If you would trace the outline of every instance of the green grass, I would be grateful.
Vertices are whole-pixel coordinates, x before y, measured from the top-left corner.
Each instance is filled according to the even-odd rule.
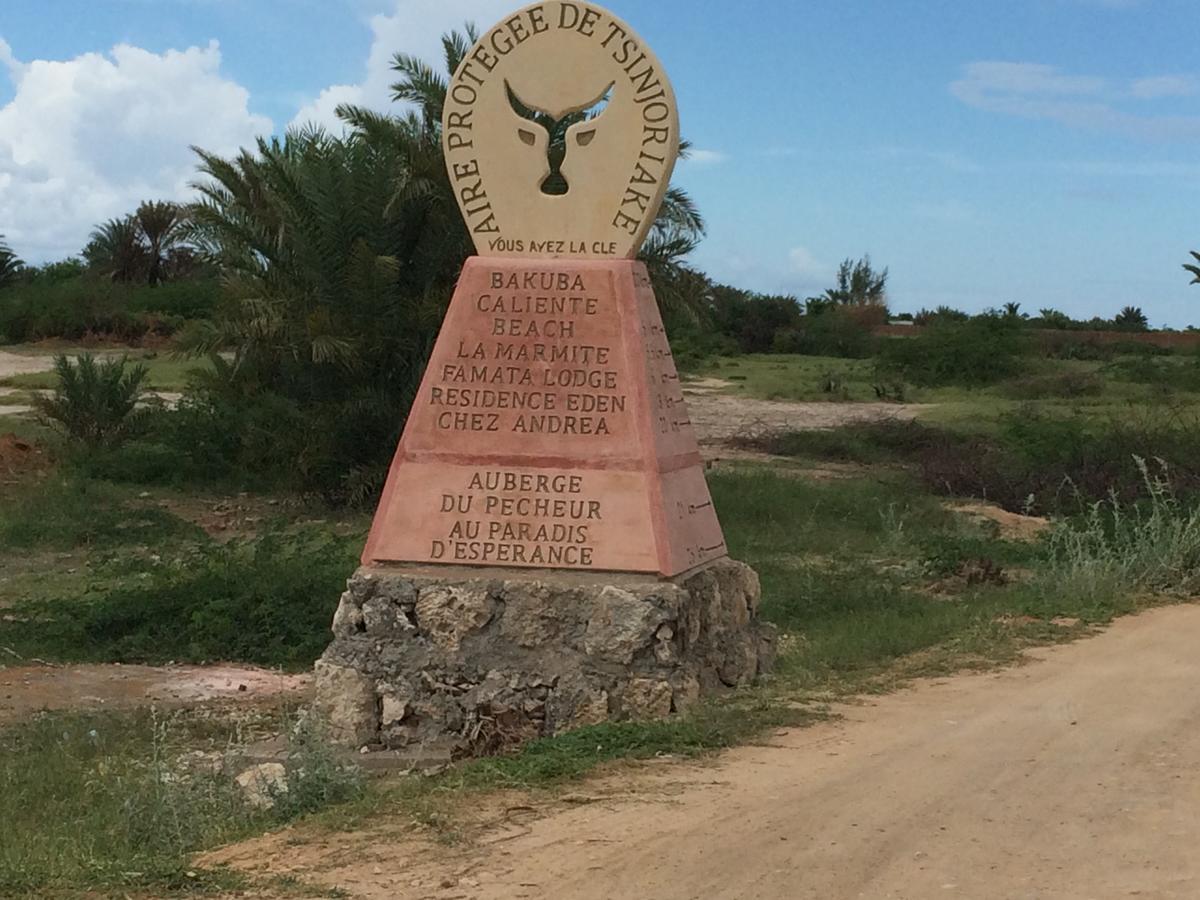
[[[109,580],[88,584],[80,593],[29,598],[15,605],[0,623],[0,642],[22,656],[76,662],[141,663],[239,661],[303,670],[311,666],[328,644],[330,623],[346,578],[355,568],[362,536],[344,537],[319,528],[280,527],[268,528],[257,537],[222,544],[205,539],[167,555],[124,554],[99,565],[98,573]]]
[[[764,690],[742,692],[662,722],[612,723],[584,728],[554,738],[534,741],[512,755],[467,762],[433,778],[393,778],[376,785],[354,803],[332,807],[316,816],[312,823],[318,828],[345,831],[369,826],[382,815],[401,813],[418,825],[432,829],[443,841],[457,839],[457,815],[478,794],[496,790],[551,791],[578,781],[603,765],[665,758],[695,759],[742,744],[773,728],[802,726],[827,717],[823,707],[798,704]]]
[[[0,552],[23,550],[73,550],[83,548],[109,548],[132,545],[153,546],[164,550],[183,538],[197,538],[199,530],[162,509],[137,500],[136,490],[78,477],[54,475],[5,491],[0,512]]]
[[[843,692],[867,689],[911,668],[909,656],[924,666],[935,658],[937,672],[1010,659],[1027,643],[1071,637],[1075,632],[1048,624],[1055,617],[1077,618],[1084,625],[1105,623],[1139,605],[1139,585],[1114,578],[1087,581],[1065,578],[1072,564],[1049,545],[1002,541],[994,526],[978,524],[948,510],[904,473],[824,482],[807,481],[781,466],[750,466],[717,472],[709,478],[733,556],[754,565],[763,579],[763,616],[783,629],[787,650],[781,662],[781,677],[794,688]],[[1004,584],[971,584],[958,577],[981,559],[1014,577]],[[1187,566],[1191,546],[1180,540],[1172,558]]]
[[[149,716],[50,716],[0,733],[0,819],[16,838],[0,842],[0,895],[63,898],[87,893],[169,896],[246,888],[234,874],[196,870],[190,854],[302,816],[314,830],[360,828],[397,815],[452,841],[458,834],[458,816],[481,791],[559,789],[607,764],[666,756],[697,757],[748,741],[769,728],[800,725],[822,715],[827,698],[892,688],[907,678],[1008,662],[1025,646],[1075,638],[1090,627],[1158,600],[1163,591],[1200,588],[1200,528],[1197,517],[1162,491],[1152,507],[1133,516],[1111,506],[1059,529],[1040,545],[1004,541],[995,529],[954,514],[902,470],[815,483],[782,464],[729,466],[711,472],[710,481],[733,555],[756,566],[764,585],[763,617],[781,628],[781,660],[771,683],[708,703],[687,716],[660,723],[612,723],[532,743],[513,755],[467,763],[434,778],[392,778],[360,792],[313,740],[308,761],[292,771],[324,773],[297,789],[290,804],[268,815],[245,810],[224,779],[174,779],[173,761],[185,747],[218,746],[231,737],[216,725],[180,717],[162,723]],[[49,596],[19,607],[0,628],[0,645],[57,659],[207,659],[219,647],[223,657],[307,665],[324,646],[341,581],[352,569],[361,534],[339,535],[332,524],[264,528],[259,536],[220,547],[176,526],[174,552],[149,564],[138,528],[123,532],[138,539],[79,550],[111,583],[94,580],[77,596]],[[1014,576],[1008,583],[971,584],[962,573],[981,558]],[[136,521],[132,497],[94,483],[83,488],[83,497],[105,496]],[[71,532],[86,506],[59,492],[51,504]],[[1057,616],[1079,621],[1055,625]]]
[[[748,355],[736,357],[722,357],[696,372],[698,377],[723,379],[732,383],[731,392],[760,399],[804,402],[827,401],[857,402],[876,401],[873,384],[873,361],[791,355]],[[845,387],[827,390],[831,379]]]
[[[1190,382],[1171,376],[1158,383],[1130,380],[1122,366],[1141,372],[1141,357],[1122,357],[1111,363],[1030,358],[1024,360],[1021,376],[984,388],[947,387],[906,389],[904,401],[925,406],[918,414],[921,421],[974,433],[994,432],[997,421],[1030,405],[1053,416],[1080,413],[1097,420],[1123,414],[1133,407],[1200,404],[1200,392],[1180,388]],[[752,355],[719,358],[696,372],[697,377],[722,379],[730,382],[727,393],[768,400],[800,401],[875,402],[875,361],[788,355]],[[1098,393],[1079,396],[1023,396],[1031,378],[1050,382],[1064,375],[1095,378],[1101,386]],[[1189,358],[1154,360],[1154,365],[1169,372],[1181,371],[1195,363]],[[836,384],[829,390],[831,378]]]
[[[144,384],[148,390],[162,392],[182,392],[187,385],[192,371],[208,369],[211,365],[207,360],[199,359],[178,358],[168,351],[138,350],[134,349],[114,354],[102,350],[98,356],[127,356],[131,362],[140,363],[146,366],[149,372]],[[51,371],[10,376],[0,380],[0,387],[6,387],[33,390],[51,390],[58,384],[57,375]],[[36,355],[45,357],[48,365],[59,352],[73,357],[78,351],[67,349],[53,353],[40,351]],[[15,348],[4,348],[6,352],[14,352]]]
[[[292,743],[287,765],[288,791],[271,811],[252,810],[244,803],[231,778],[200,766],[187,766],[184,754],[198,750],[213,753],[216,758],[251,731],[279,728],[283,721],[277,717],[254,725],[247,720],[225,721],[201,714],[140,712],[124,714],[46,714],[26,723],[0,730],[0,822],[4,822],[4,839],[0,841],[0,897],[45,898],[211,895],[250,887],[245,877],[226,870],[206,870],[193,865],[192,854],[281,825],[332,803],[351,801],[361,793],[361,778],[338,762],[318,740],[304,734]]]

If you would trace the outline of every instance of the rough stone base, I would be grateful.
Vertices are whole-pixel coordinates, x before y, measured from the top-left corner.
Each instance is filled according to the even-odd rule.
[[[750,684],[773,664],[775,633],[756,618],[761,590],[756,572],[740,563],[723,559],[692,575],[666,582],[636,576],[529,573],[496,570],[361,568],[350,581],[334,620],[335,640],[316,666],[316,709],[328,721],[334,739],[347,745],[393,750],[425,746],[448,747],[455,757],[486,754],[529,740],[600,722],[663,718],[719,691]]]

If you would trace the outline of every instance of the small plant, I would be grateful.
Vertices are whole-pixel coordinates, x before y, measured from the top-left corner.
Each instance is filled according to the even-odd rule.
[[[59,381],[51,397],[37,396],[34,401],[41,420],[46,424],[63,432],[68,439],[92,452],[116,446],[141,431],[145,422],[144,410],[139,408],[146,395],[144,383],[149,371],[143,364],[130,365],[127,358],[98,360],[92,354],[83,354],[73,363],[66,355],[59,355],[55,360],[55,368]]]
[[[1182,503],[1173,490],[1166,464],[1159,461],[1154,469],[1142,458],[1135,459],[1144,482],[1148,500],[1133,504],[1122,502],[1115,494],[1105,501],[1093,504],[1077,522],[1061,524],[1050,533],[1049,546],[1055,577],[1077,590],[1099,596],[1112,592],[1140,590],[1193,596],[1200,588],[1200,507]]]
[[[1070,399],[1102,395],[1105,381],[1096,375],[1087,373],[1067,372],[1052,375],[1030,376],[1012,381],[1003,386],[1004,392],[1013,399],[1028,401],[1059,398]]]

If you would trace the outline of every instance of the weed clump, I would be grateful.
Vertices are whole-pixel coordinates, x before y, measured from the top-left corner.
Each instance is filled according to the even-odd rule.
[[[221,544],[206,542],[173,558],[126,561],[137,569],[137,577],[99,591],[90,589],[81,596],[27,602],[17,606],[0,626],[0,643],[25,656],[77,661],[109,661],[139,663],[238,661],[296,669],[308,668],[329,644],[329,624],[347,574],[353,571],[361,540],[301,529],[271,529],[260,537]]]
[[[283,824],[324,807],[354,799],[362,791],[362,779],[310,733],[291,737],[285,786],[268,810],[248,804],[232,779],[236,771],[222,771],[222,757],[240,739],[241,722],[224,723],[183,712],[165,716],[151,711],[116,715],[47,714],[0,731],[0,821],[4,821],[5,839],[0,842],[0,897],[112,896],[217,893],[245,888],[245,879],[227,870],[207,870],[192,865],[192,854]]]
[[[923,387],[935,387],[951,385],[970,387],[987,386],[1019,375],[1029,349],[1028,336],[1020,324],[998,315],[984,315],[962,322],[935,322],[913,337],[891,339],[882,343],[879,352],[880,366],[899,372],[908,383]]]
[[[968,435],[915,422],[889,421],[851,424],[830,431],[784,432],[743,438],[742,446],[777,455],[866,464],[893,463],[913,468],[930,491],[943,496],[980,498],[1018,514],[1040,513],[1077,514],[1088,505],[1114,496],[1125,503],[1151,497],[1135,459],[1161,459],[1169,465],[1173,490],[1183,499],[1200,497],[1200,418],[1184,410],[1152,408],[1105,422],[1078,416],[1054,416],[1027,409],[1001,419],[997,434]]]

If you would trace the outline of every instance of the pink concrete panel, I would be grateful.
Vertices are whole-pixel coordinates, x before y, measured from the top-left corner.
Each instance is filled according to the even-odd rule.
[[[366,564],[409,563],[656,573],[669,578],[726,555],[675,367],[645,267],[636,261],[536,261],[474,258],[464,270],[396,456],[363,558]]]
[[[392,504],[377,527],[378,536],[368,552],[377,559],[464,565],[655,573],[659,568],[645,473],[488,466],[468,466],[440,463],[409,463],[396,473],[396,495],[404,501]]]

